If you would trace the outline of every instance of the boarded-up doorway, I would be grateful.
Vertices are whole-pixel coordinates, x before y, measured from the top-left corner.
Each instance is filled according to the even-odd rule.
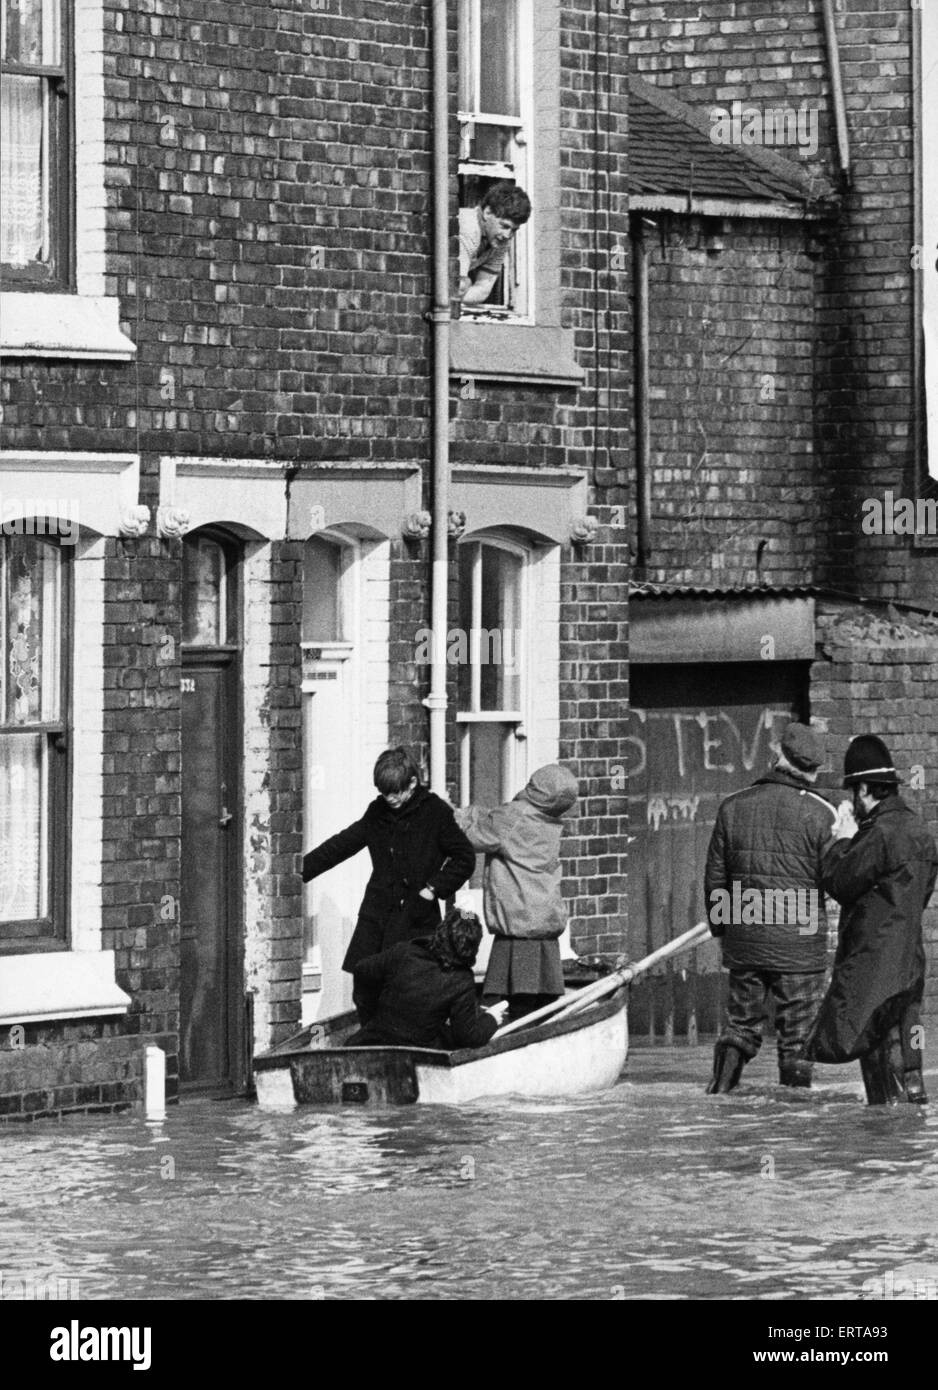
[[[630,954],[637,959],[706,918],[703,881],[706,854],[718,806],[728,794],[752,783],[768,769],[774,746],[788,721],[806,716],[809,667],[803,662],[702,664],[660,664],[632,667],[628,746],[630,829]],[[677,1035],[694,1042],[699,1034],[714,1034],[719,1026],[722,993],[719,948],[712,942],[634,987],[630,1010],[630,1033],[669,1041]]]

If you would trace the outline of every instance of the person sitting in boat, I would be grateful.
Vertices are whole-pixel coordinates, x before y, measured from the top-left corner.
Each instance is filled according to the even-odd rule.
[[[518,1018],[565,994],[559,941],[566,924],[566,911],[561,892],[560,846],[562,830],[561,818],[572,811],[578,799],[578,782],[572,771],[559,764],[551,764],[538,769],[512,801],[495,809],[472,805],[456,811],[456,822],[467,835],[474,849],[486,855],[483,879],[483,905],[487,927],[494,938],[483,990],[483,1002],[509,997],[512,1018]]]
[[[364,1026],[347,1040],[345,1046],[388,1045],[454,1049],[480,1047],[488,1042],[498,1027],[507,1008],[507,1003],[485,1010],[478,1003],[472,969],[482,937],[482,928],[477,915],[453,908],[429,937],[398,943],[388,949],[358,961],[354,969],[356,987],[360,989],[363,1002],[359,1010]]]
[[[476,862],[471,844],[456,824],[451,806],[420,784],[419,770],[407,750],[399,747],[383,751],[374,766],[374,783],[379,795],[370,803],[361,819],[328,839],[303,857],[302,881],[309,881],[367,848],[372,859],[372,869],[342,968],[351,974],[359,961],[394,945],[431,934],[441,920],[440,900],[450,897],[469,877]],[[360,1005],[356,987],[352,1002]]]

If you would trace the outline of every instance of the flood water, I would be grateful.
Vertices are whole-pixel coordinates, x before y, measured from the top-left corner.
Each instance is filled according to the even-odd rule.
[[[33,1297],[63,1278],[78,1298],[219,1299],[230,1298],[397,1299],[832,1298],[938,1297],[938,1107],[868,1110],[854,1081],[834,1080],[811,1092],[782,1092],[767,1073],[730,1097],[703,1096],[704,1061],[652,1049],[631,1059],[625,1080],[606,1094],[571,1101],[478,1103],[460,1110],[419,1106],[379,1113],[352,1109],[266,1114],[247,1101],[191,1101],[171,1109],[161,1125],[130,1115],[0,1128],[0,1298]]]

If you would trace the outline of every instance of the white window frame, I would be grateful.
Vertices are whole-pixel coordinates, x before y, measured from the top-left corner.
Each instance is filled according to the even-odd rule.
[[[467,28],[471,52],[469,75],[473,98],[472,108],[459,108],[459,149],[458,172],[460,178],[470,176],[513,181],[530,194],[531,175],[536,166],[533,52],[534,46],[533,0],[504,0],[515,5],[517,12],[519,117],[479,111],[480,74],[482,61],[479,10],[481,0],[460,0],[458,30],[461,65]],[[537,211],[533,208],[531,217],[517,232],[506,260],[505,273],[514,282],[508,298],[518,307],[493,304],[463,305],[460,313],[467,318],[534,324],[535,286],[534,228]],[[474,126],[479,124],[513,129],[519,132],[513,142],[513,162],[475,161],[467,156]]]
[[[530,679],[532,651],[531,618],[532,610],[531,597],[533,550],[516,539],[480,531],[464,538],[460,547],[478,546],[473,578],[472,616],[469,637],[470,658],[476,646],[472,634],[481,628],[481,547],[488,546],[503,550],[521,560],[518,590],[518,629],[521,635],[517,655],[520,662],[518,707],[488,712],[481,709],[481,664],[471,665],[471,685],[470,710],[457,709],[456,722],[459,733],[459,796],[462,807],[473,802],[471,783],[471,729],[485,723],[514,725],[514,736],[507,739],[503,748],[501,775],[506,797],[526,778],[528,729],[531,723],[532,683]]]
[[[50,292],[39,287],[0,291],[0,353],[7,357],[44,357],[83,360],[131,360],[137,348],[120,328],[120,301],[113,292],[109,293],[106,276],[106,227],[107,223],[104,49],[104,0],[72,0],[74,158],[73,163],[75,293]]]

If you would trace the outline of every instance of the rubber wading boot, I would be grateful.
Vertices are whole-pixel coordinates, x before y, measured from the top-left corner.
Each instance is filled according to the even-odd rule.
[[[860,1058],[861,1070],[869,1105],[887,1104],[894,1105],[905,1099],[904,1070],[898,1028],[893,1028],[880,1043]]]
[[[813,1066],[811,1062],[800,1058],[787,1058],[779,1060],[779,1081],[782,1086],[808,1088],[812,1085]]]
[[[928,1099],[924,1086],[922,1073],[920,1069],[905,1070],[904,1077],[904,1087],[906,1098],[910,1103],[919,1104],[926,1104]]]
[[[713,1075],[706,1089],[706,1094],[726,1093],[734,1089],[737,1085],[744,1066],[748,1058],[744,1052],[729,1042],[721,1040],[716,1043],[714,1051],[714,1064]]]

